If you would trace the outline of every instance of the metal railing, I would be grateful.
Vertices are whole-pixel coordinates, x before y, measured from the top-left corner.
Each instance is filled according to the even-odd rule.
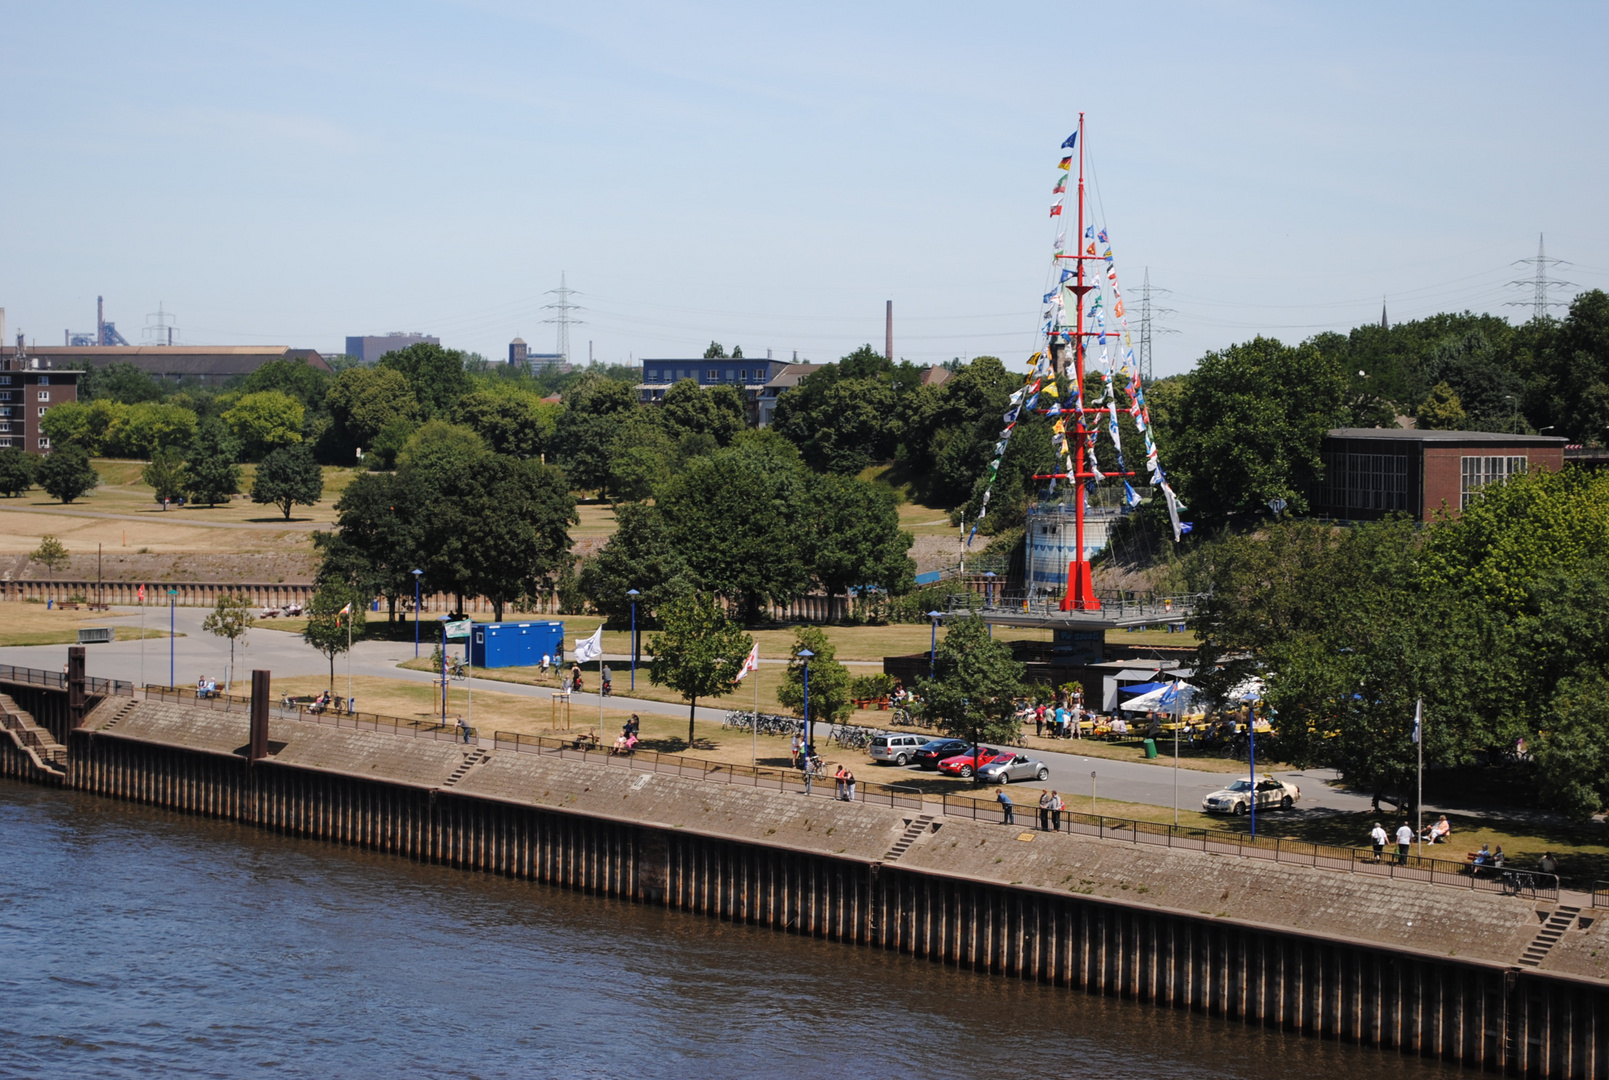
[[[799,770],[760,766],[747,766],[643,749],[618,753],[606,745],[594,747],[584,738],[529,735],[499,731],[494,733],[494,748],[605,764],[632,771],[673,774],[707,781],[777,791],[833,797],[837,794],[832,776],[815,777],[808,785]],[[918,809],[925,805],[924,795],[918,788],[856,780],[854,802]]]
[[[5,665],[0,665],[0,683],[17,683],[66,690],[68,682],[66,673]],[[92,695],[116,695],[131,696],[135,688],[131,682],[86,677],[85,682],[86,693]]]
[[[1598,880],[1593,882],[1591,889],[1591,908],[1609,908],[1609,881]]]
[[[1101,614],[1107,618],[1124,619],[1144,619],[1160,623],[1185,621],[1193,612],[1195,607],[1204,597],[1200,594],[1180,594],[1172,595],[1124,590],[1097,594],[1101,604]],[[1029,596],[1019,590],[994,594],[993,602],[982,608],[982,614],[1025,614],[1049,617],[1061,616],[1061,596],[1039,593]]]
[[[270,715],[277,718],[322,724],[326,726],[356,730],[384,732],[433,741],[462,741],[463,734],[452,722],[444,725],[438,720],[410,719],[363,712],[337,712],[332,709],[316,712],[308,708],[308,703],[298,702],[288,708],[281,697],[270,704]],[[148,685],[143,690],[146,699],[206,708],[227,712],[249,712],[251,698],[247,695],[217,693],[203,698],[197,697],[194,687],[182,688]],[[476,729],[469,727],[470,739],[476,738]]]
[[[1244,833],[1185,827],[1062,809],[1053,827],[1054,831],[1161,846],[1357,873],[1540,899],[1558,899],[1559,881],[1556,875],[1510,868],[1474,867],[1470,863],[1409,855],[1406,862],[1398,862],[1390,852],[1377,862],[1371,848],[1338,847],[1276,837],[1252,837]],[[941,796],[944,814],[1004,824],[1002,806],[996,801],[948,794]],[[1038,826],[1038,805],[1014,806],[1015,816]]]

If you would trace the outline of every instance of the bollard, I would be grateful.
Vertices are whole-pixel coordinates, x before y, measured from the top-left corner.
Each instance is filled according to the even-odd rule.
[[[249,760],[254,762],[268,757],[268,728],[270,685],[270,672],[263,670],[253,670],[251,684],[250,739]]]

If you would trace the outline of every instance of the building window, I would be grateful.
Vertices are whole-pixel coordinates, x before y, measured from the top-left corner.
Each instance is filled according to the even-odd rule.
[[[38,440],[38,449],[50,449],[50,439],[47,437],[40,437]]]
[[[1351,516],[1353,511],[1387,512],[1408,510],[1408,456],[1395,454],[1348,453],[1333,451],[1323,454],[1324,473],[1321,501],[1329,513],[1342,517]]]
[[[9,386],[12,384],[12,377],[9,375],[0,375],[0,385]]]
[[[705,376],[705,382],[714,382],[719,380],[719,369],[706,369]]]
[[[37,399],[42,402],[48,402],[50,399],[50,392],[47,390],[41,390],[37,392]]]
[[[37,380],[39,385],[50,385],[50,376],[46,374],[41,374]]]
[[[1466,456],[1461,458],[1461,508],[1467,507],[1479,491],[1488,484],[1496,483],[1526,472],[1527,458],[1523,456]]]
[[[38,417],[44,417],[47,411],[47,407],[42,406],[37,409]]]

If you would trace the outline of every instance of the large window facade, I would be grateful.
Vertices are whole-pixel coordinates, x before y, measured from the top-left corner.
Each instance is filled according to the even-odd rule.
[[[1409,457],[1405,454],[1354,453],[1331,451],[1323,454],[1324,470],[1322,503],[1329,513],[1334,514],[1341,510],[1385,512],[1410,510],[1408,493]]]
[[[1523,456],[1463,456],[1461,460],[1460,508],[1467,507],[1478,492],[1488,484],[1502,481],[1525,472],[1527,467],[1527,458]]]

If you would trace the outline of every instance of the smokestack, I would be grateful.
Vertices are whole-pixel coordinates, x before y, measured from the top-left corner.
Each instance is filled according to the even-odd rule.
[[[96,342],[97,346],[104,346],[106,343],[105,334],[104,311],[104,302],[102,296],[97,296],[97,333]]]
[[[892,300],[888,300],[886,304],[885,335],[885,357],[892,365],[893,359],[893,329]]]
[[[268,757],[268,729],[270,682],[270,672],[263,670],[253,670],[251,680],[250,729],[249,760],[254,762]]]

